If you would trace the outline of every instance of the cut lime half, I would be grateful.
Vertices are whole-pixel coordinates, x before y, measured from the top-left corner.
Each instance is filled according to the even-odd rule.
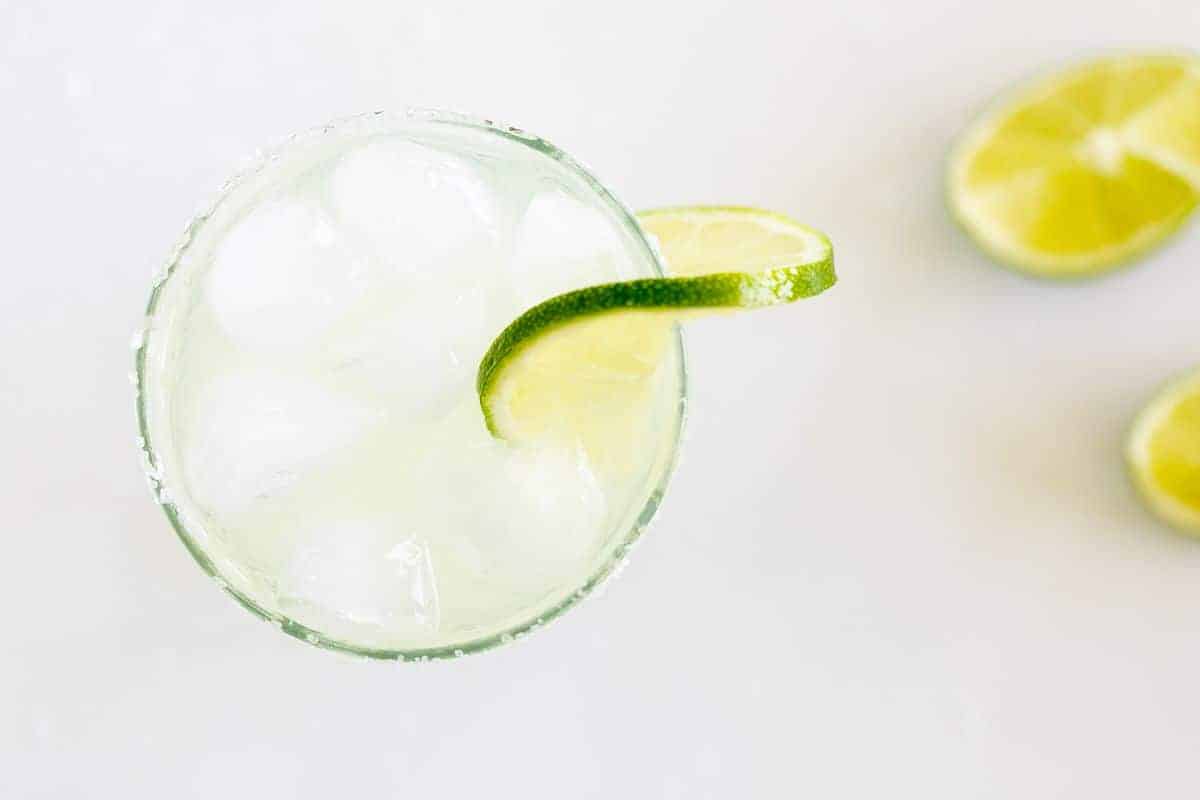
[[[955,217],[979,246],[1002,262],[1032,275],[1051,278],[1084,278],[1100,274],[1153,248],[1178,228],[1200,202],[1200,59],[1192,56],[1141,54],[1101,58],[1045,77],[1012,93],[968,129],[952,152],[948,172],[948,202]]]
[[[489,430],[497,437],[516,442],[549,440],[585,448],[597,460],[610,463],[622,457],[618,431],[629,430],[628,420],[642,408],[662,360],[672,325],[691,316],[781,304],[821,293],[835,282],[832,247],[826,236],[777,214],[749,208],[698,207],[657,210],[638,217],[643,226],[657,241],[670,277],[635,280],[592,286],[553,297],[525,312],[500,333],[483,358],[476,378],[481,407]]]
[[[1132,478],[1146,502],[1161,518],[1188,534],[1200,536],[1200,371],[1173,382],[1163,389],[1139,415],[1131,431],[1127,444],[1127,458]]]

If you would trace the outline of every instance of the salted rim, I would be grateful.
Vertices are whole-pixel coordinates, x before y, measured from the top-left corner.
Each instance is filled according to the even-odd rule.
[[[652,491],[631,526],[606,559],[582,583],[554,605],[527,620],[486,636],[437,647],[402,649],[366,647],[332,637],[264,607],[226,580],[187,526],[164,481],[148,418],[147,346],[154,334],[152,324],[163,290],[199,230],[231,192],[294,145],[313,141],[358,122],[385,128],[391,125],[419,123],[467,128],[506,138],[550,157],[581,177],[598,195],[648,256],[658,276],[665,274],[660,253],[641,228],[634,214],[601,183],[587,167],[549,142],[520,129],[461,112],[423,108],[407,108],[402,111],[377,111],[345,117],[292,135],[263,150],[257,151],[247,164],[223,184],[211,202],[192,218],[161,268],[154,274],[141,328],[133,336],[138,444],[144,471],[153,496],[186,549],[203,571],[240,605],[292,637],[321,648],[373,659],[400,661],[424,661],[448,659],[479,652],[512,642],[556,619],[590,595],[623,566],[631,550],[656,514],[678,461],[679,446],[686,419],[687,378],[685,353],[679,328],[674,329],[680,388],[678,412],[668,451],[655,468],[659,473]]]

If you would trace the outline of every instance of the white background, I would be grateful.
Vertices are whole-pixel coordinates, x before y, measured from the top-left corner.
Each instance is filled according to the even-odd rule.
[[[1196,44],[1200,18],[1195,2],[736,1],[452,4],[436,2],[0,2],[0,486],[5,542],[0,559],[0,797],[378,797],[695,798],[764,797],[1087,798],[1194,797],[1200,780],[1200,545],[1169,533],[1144,513],[1122,475],[1123,429],[1159,382],[1200,362],[1200,232],[1194,227],[1140,268],[1076,288],[1031,283],[985,262],[948,221],[940,200],[941,162],[956,131],[1010,81],[1099,48]],[[843,282],[829,296],[784,310],[699,323],[690,332],[692,411],[683,460],[661,515],[623,575],[604,594],[525,643],[478,657],[423,667],[357,662],[300,644],[256,621],[203,578],[148,497],[134,449],[129,342],[155,269],[193,211],[255,146],[344,114],[412,104],[458,107],[521,125],[579,155],[632,207],[719,201],[776,207],[830,233]]]

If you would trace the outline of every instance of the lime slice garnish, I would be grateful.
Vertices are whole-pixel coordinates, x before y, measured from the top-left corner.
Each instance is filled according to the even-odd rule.
[[[1092,61],[1044,78],[1012,94],[968,130],[952,152],[948,175],[948,194],[951,210],[977,244],[1001,261],[1033,275],[1060,279],[1095,276],[1154,247],[1180,226],[1200,200],[1200,59],[1179,55],[1128,55]]]
[[[1139,415],[1129,436],[1127,447],[1127,458],[1134,482],[1151,508],[1165,520],[1184,531],[1200,536],[1200,371],[1168,385]]]
[[[755,209],[698,207],[659,210],[639,216],[644,229],[656,238],[670,277],[633,280],[592,286],[553,297],[525,312],[500,333],[484,356],[478,372],[477,387],[486,424],[494,436],[516,442],[551,440],[584,447],[595,458],[607,460],[628,420],[646,403],[665,355],[672,325],[690,316],[787,303],[822,292],[835,282],[832,247],[826,236],[780,215]]]

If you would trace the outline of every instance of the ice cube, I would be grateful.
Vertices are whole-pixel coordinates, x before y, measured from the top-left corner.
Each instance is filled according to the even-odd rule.
[[[389,632],[435,630],[439,623],[438,589],[429,548],[424,538],[393,521],[367,518],[329,521],[315,525],[300,534],[297,546],[285,569],[279,592],[284,610],[306,623],[336,633],[337,623],[342,621],[386,627]]]
[[[344,156],[331,177],[331,196],[340,222],[369,245],[377,259],[407,283],[453,280],[463,278],[498,260],[497,213],[495,202],[483,177],[468,163],[449,154],[411,142],[399,140],[376,140]]]
[[[557,448],[510,448],[497,444],[502,450],[498,463],[489,467],[490,476],[476,485],[482,499],[473,511],[477,517],[467,528],[489,578],[507,582],[524,593],[541,594],[570,582],[593,556],[604,531],[608,503],[601,486],[583,453]]]
[[[204,508],[223,523],[254,505],[281,495],[301,479],[315,471],[336,451],[352,445],[376,416],[375,412],[317,383],[298,377],[257,370],[233,372],[220,376],[201,389],[190,412],[184,419],[184,467],[191,495]]]
[[[492,437],[485,428],[476,398],[470,397],[437,425],[438,431],[424,443],[418,466],[405,478],[404,517],[428,536],[441,587],[442,629],[499,624],[561,589],[574,588],[601,548],[609,519],[607,495],[583,454],[562,448],[515,448]]]
[[[458,289],[422,289],[414,294],[377,305],[359,323],[336,336],[327,351],[330,372],[335,379],[382,398],[390,411],[415,418],[448,407],[471,387],[480,360],[494,332],[488,313],[488,293],[482,285]]]
[[[588,285],[635,278],[633,266],[623,246],[619,228],[599,210],[586,205],[562,189],[542,191],[531,200],[517,228],[512,259],[512,281],[516,293],[526,308],[557,294]]]
[[[350,248],[330,218],[314,203],[299,199],[279,199],[256,208],[236,224],[218,248],[205,282],[205,295],[220,326],[238,345],[271,353],[296,352],[313,344],[352,308],[369,283],[368,262]]]

